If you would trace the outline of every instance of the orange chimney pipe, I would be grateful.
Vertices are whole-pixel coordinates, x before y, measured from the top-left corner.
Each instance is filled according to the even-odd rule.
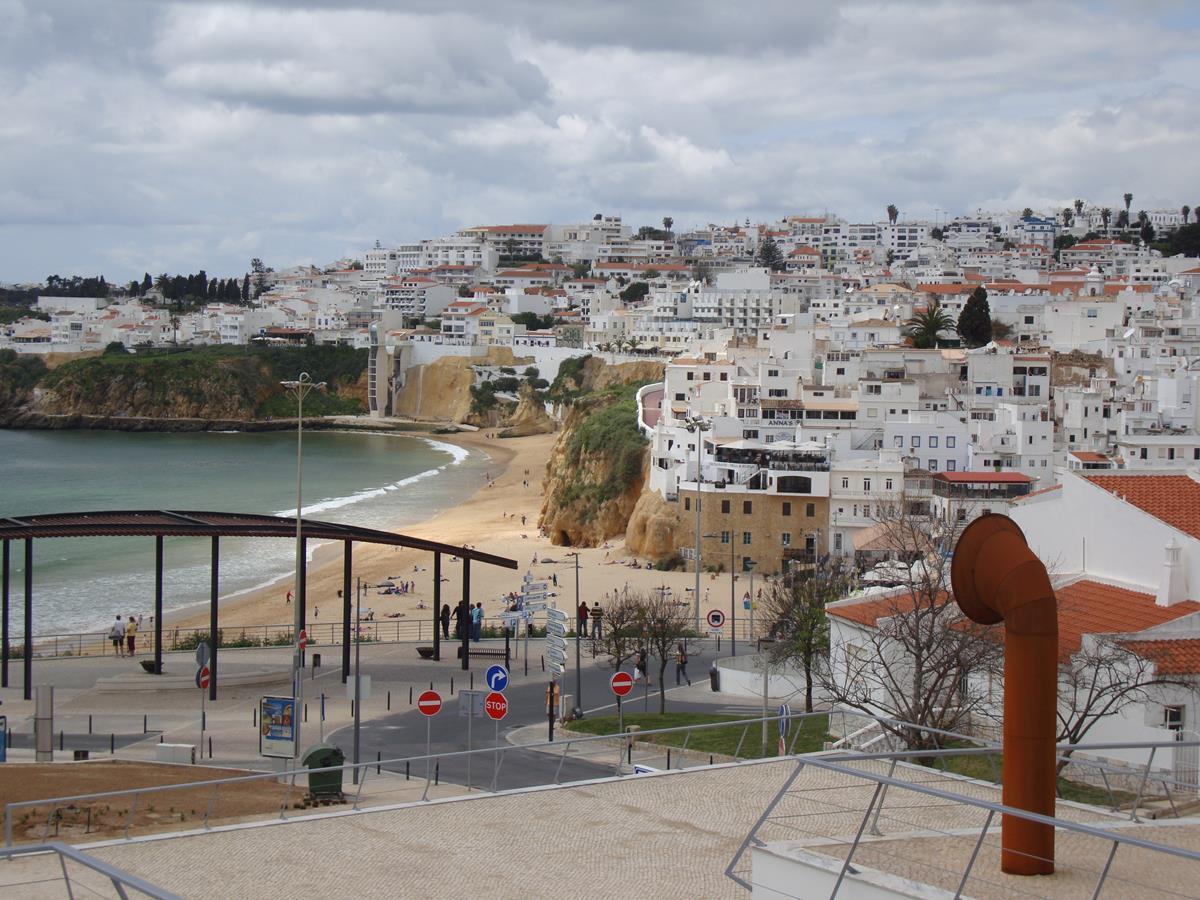
[[[1057,622],[1056,599],[1045,567],[1030,550],[1018,525],[1005,515],[983,515],[968,526],[957,541],[951,566],[951,581],[956,602],[968,617],[979,624],[1005,623],[1003,751],[1003,804],[1047,816],[1054,815],[1056,786]],[[1054,870],[1054,827],[1005,814],[1002,824],[1001,871],[1021,875],[1051,874]]]

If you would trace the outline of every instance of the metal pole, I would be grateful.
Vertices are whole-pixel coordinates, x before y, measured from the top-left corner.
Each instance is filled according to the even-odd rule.
[[[470,558],[463,555],[463,570],[462,605],[464,609],[462,640],[462,651],[461,668],[464,672],[469,669],[470,661],[470,642],[472,634],[471,608],[470,603]]]
[[[201,701],[200,732],[199,758],[203,759],[203,750],[205,726],[206,722],[205,708],[206,690],[202,687],[200,691]],[[211,678],[211,669],[210,671],[210,680]]]
[[[749,630],[748,641],[752,642],[755,640],[754,631],[754,571],[753,560],[749,574]]]
[[[734,533],[731,525],[730,536],[731,558],[730,568],[731,584],[731,621],[731,655],[736,657],[736,581],[735,566],[736,546],[734,538]]]
[[[362,582],[361,577],[357,579],[355,594],[355,626],[354,637],[355,651],[354,674],[355,679],[354,696],[353,751],[353,783],[357,785],[359,780],[360,732],[361,704],[361,686],[360,663],[361,637],[359,632],[361,611],[361,602]]]
[[[441,553],[435,551],[434,556],[433,583],[434,581],[433,594],[434,624],[433,661],[441,661],[441,633],[440,628],[441,594]]]
[[[210,635],[211,651],[209,699],[216,701],[217,697],[218,661],[218,624],[219,548],[219,537],[214,535],[211,540],[211,572],[210,595]]]
[[[582,620],[579,614],[580,601],[579,564],[579,554],[577,550],[572,554],[575,558],[575,597],[576,619],[576,698],[575,707],[579,712],[580,717],[582,717],[583,706],[582,701],[581,657],[581,637],[580,633],[583,627]]]
[[[762,751],[761,756],[765,758],[767,754],[768,728],[767,720],[768,712],[768,692],[769,670],[767,657],[765,655],[762,661],[763,669],[762,698]]]
[[[701,490],[702,432],[698,427],[696,433],[697,438],[696,451],[697,451],[696,496],[695,554],[694,563],[695,567],[694,622],[695,634],[700,635],[700,599],[701,577]]]
[[[342,605],[342,667],[341,680],[343,684],[347,682],[350,670],[351,614],[351,607],[352,541],[344,541],[344,550]]]

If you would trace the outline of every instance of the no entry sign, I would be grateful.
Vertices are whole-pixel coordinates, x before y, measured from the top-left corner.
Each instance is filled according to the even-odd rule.
[[[299,633],[298,640],[298,646],[299,650],[304,651],[307,645],[308,639],[306,630],[302,629]]]
[[[507,715],[508,709],[508,702],[504,694],[494,691],[487,695],[484,702],[484,708],[488,717],[496,721],[502,720]]]
[[[613,693],[618,697],[622,697],[628,694],[633,690],[634,684],[634,679],[629,673],[618,671],[612,677],[610,681],[610,686]]]
[[[196,674],[195,682],[198,687],[202,689],[208,688],[211,680],[211,673],[208,665],[202,665],[198,670]]]
[[[418,698],[417,703],[418,710],[424,715],[430,717],[434,716],[439,713],[442,707],[442,696],[437,692],[432,690],[428,690],[421,693]]]

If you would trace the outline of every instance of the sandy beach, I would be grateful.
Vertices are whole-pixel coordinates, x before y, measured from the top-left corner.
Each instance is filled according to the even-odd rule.
[[[458,546],[464,545],[519,561],[516,571],[478,564],[472,567],[471,602],[483,602],[486,616],[491,617],[503,610],[505,593],[518,590],[525,572],[548,581],[557,576],[557,605],[564,610],[574,606],[574,558],[567,555],[572,549],[553,545],[538,533],[537,519],[542,500],[546,463],[557,434],[494,440],[479,432],[435,436],[439,439],[488,454],[493,463],[477,491],[465,501],[419,523],[405,526],[402,533]],[[380,546],[357,545],[354,549],[353,574],[372,586],[363,600],[363,608],[373,608],[376,622],[400,612],[401,620],[432,619],[433,557],[428,552]],[[668,586],[675,597],[691,601],[692,573],[662,572],[633,567],[620,537],[601,547],[580,549],[580,597],[589,604],[625,587],[642,590]],[[290,577],[253,592],[220,600],[221,626],[282,625],[291,623],[292,611],[285,598],[292,585]],[[343,576],[340,545],[319,548],[308,568],[307,597],[310,623],[341,621],[339,598]],[[461,596],[461,565],[443,557],[442,599],[453,606]],[[177,627],[207,627],[208,613],[207,605],[187,608],[164,618]],[[728,607],[728,577],[703,576],[702,591],[712,591],[712,606]],[[373,586],[390,577],[415,582],[414,590],[407,594],[381,595]]]

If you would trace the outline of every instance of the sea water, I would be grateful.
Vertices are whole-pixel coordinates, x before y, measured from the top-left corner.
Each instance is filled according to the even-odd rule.
[[[296,432],[175,434],[90,431],[0,431],[0,518],[43,513],[142,509],[257,513],[295,517],[297,480]],[[423,519],[466,498],[482,484],[488,456],[435,440],[389,433],[309,431],[303,437],[303,511],[307,518],[389,530]],[[150,537],[37,539],[33,543],[34,630],[38,635],[104,628],[117,614],[150,616],[154,597],[154,539]],[[224,598],[282,577],[294,569],[295,542],[287,539],[223,538],[220,542],[219,590]],[[164,542],[164,609],[169,610],[208,600],[210,586],[210,538],[166,538]],[[23,628],[23,541],[11,543],[10,597],[13,635]]]

